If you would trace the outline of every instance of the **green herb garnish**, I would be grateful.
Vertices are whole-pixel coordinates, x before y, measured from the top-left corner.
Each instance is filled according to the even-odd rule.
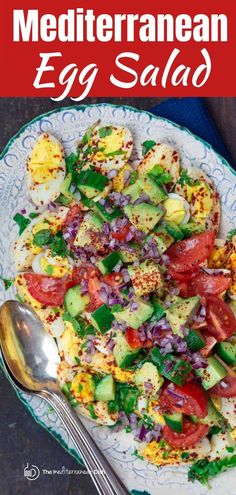
[[[98,417],[95,412],[93,404],[88,404],[88,406],[87,407],[91,417],[92,417],[92,419],[96,420]]]
[[[199,181],[197,181],[189,176],[188,174],[188,170],[184,169],[181,172],[180,176],[177,182],[177,183],[181,185],[186,185],[184,184],[191,186],[200,184],[199,183]]]
[[[173,179],[173,177],[170,173],[166,172],[162,172],[158,177],[153,177],[155,178],[155,182],[159,185],[166,184],[170,183]]]
[[[147,152],[157,144],[154,140],[147,140],[142,143],[142,152],[143,156],[145,156]]]
[[[36,218],[40,215],[38,214],[40,213],[33,212],[29,213],[29,218],[32,219]]]
[[[72,253],[68,250],[67,245],[63,237],[63,235],[62,231],[58,231],[55,235],[52,235],[49,229],[42,229],[34,235],[33,242],[33,244],[38,245],[36,246],[42,247],[46,246],[50,247],[53,256],[57,255],[62,257],[71,256],[72,256]]]
[[[99,136],[101,139],[106,137],[112,134],[112,126],[105,126],[107,127],[103,127],[99,128],[98,132]]]
[[[229,231],[227,235],[227,239],[230,240],[232,240],[233,237],[236,236],[236,229],[233,229]]]
[[[107,153],[105,153],[105,156],[110,157],[111,155],[111,157],[115,156],[124,155],[125,153],[125,151],[123,150],[119,150],[120,149]]]
[[[81,327],[78,321],[67,312],[64,312],[62,316],[63,321],[67,321],[71,323],[75,332],[81,337]]]
[[[236,467],[236,455],[231,456],[226,456],[223,458],[218,460],[208,461],[208,458],[201,459],[192,464],[189,470],[188,475],[188,479],[193,482],[197,480],[204,485],[208,485],[209,480],[213,478],[219,474],[231,468]]]
[[[23,215],[17,212],[13,218],[14,221],[18,224],[19,228],[19,235],[21,235],[23,231],[27,228],[31,221],[26,217]]]
[[[187,452],[183,452],[181,453],[181,457],[183,460],[187,460],[189,457],[189,453]]]
[[[0,280],[3,282],[5,290],[9,289],[13,283],[15,281],[11,279],[7,279],[0,276]]]

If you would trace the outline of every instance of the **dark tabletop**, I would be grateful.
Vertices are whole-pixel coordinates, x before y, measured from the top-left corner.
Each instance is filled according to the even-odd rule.
[[[17,397],[0,369],[0,495],[95,495],[96,491],[87,474],[81,475],[76,474],[68,475],[40,475],[36,481],[28,481],[24,476],[24,466],[34,464],[41,470],[59,470],[63,467],[72,470],[78,470],[78,464],[44,429],[35,422]],[[0,151],[23,124],[40,114],[60,106],[73,105],[73,102],[67,99],[62,102],[56,103],[46,98],[7,98],[0,100]],[[207,105],[235,162],[236,162],[236,98],[206,98]],[[104,101],[119,104],[129,104],[141,109],[149,109],[163,99],[153,98],[131,98],[121,99],[117,98],[105,99],[100,99],[89,98],[84,103],[98,103]]]

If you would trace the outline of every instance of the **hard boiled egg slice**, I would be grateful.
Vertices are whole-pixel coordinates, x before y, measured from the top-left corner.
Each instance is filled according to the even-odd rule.
[[[60,194],[60,188],[64,180],[66,171],[64,152],[62,145],[56,138],[46,133],[40,136],[33,149],[27,163],[27,184],[32,201],[38,206],[47,205],[50,201],[54,201]]]
[[[17,240],[14,245],[13,251],[13,255],[17,271],[24,271],[31,267],[34,257],[38,254],[42,252],[41,248],[33,244],[33,238],[36,233],[41,230],[48,229],[53,233],[56,233],[62,226],[65,220],[67,214],[69,210],[65,207],[59,207],[57,210],[52,212],[48,210],[41,214],[36,218],[32,220],[30,224],[24,231]]]
[[[35,256],[35,257],[32,263],[32,268],[35,273],[44,274],[51,276],[55,278],[62,278],[67,275],[71,273],[73,268],[71,262],[65,257],[58,256],[53,256],[52,252],[49,248],[43,252]]]
[[[133,147],[133,140],[132,135],[129,129],[122,126],[109,125],[104,125],[95,127],[84,149],[84,151],[90,162],[98,169],[102,172],[107,173],[112,170],[119,170],[129,160]]]
[[[165,216],[166,221],[169,222],[174,222],[178,225],[180,224],[184,224],[188,222],[190,218],[190,207],[187,201],[181,196],[177,194],[173,193],[169,193],[167,199],[162,203],[166,211]]]
[[[164,143],[153,145],[153,147],[146,154],[138,167],[138,171],[139,177],[142,177],[143,175],[151,172],[155,175],[155,167],[163,168],[163,171],[168,172],[172,177],[172,181],[168,185],[168,190],[172,190],[179,177],[180,171],[180,162],[179,155],[178,151],[169,145]]]

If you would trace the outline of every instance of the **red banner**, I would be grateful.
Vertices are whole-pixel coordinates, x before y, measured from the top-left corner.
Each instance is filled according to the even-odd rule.
[[[0,9],[0,39],[2,67],[0,86],[0,96],[49,96],[59,101],[68,95],[79,102],[86,96],[140,96],[235,96],[234,68],[236,41],[236,7],[232,0],[216,1],[197,0],[199,2],[164,0],[148,0],[144,2],[122,0],[118,2],[74,0],[64,2],[23,0],[7,0],[2,2]]]

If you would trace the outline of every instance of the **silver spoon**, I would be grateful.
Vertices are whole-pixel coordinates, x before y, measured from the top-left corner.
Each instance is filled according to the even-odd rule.
[[[128,492],[93,440],[81,421],[69,405],[61,391],[57,379],[57,366],[59,362],[58,350],[54,341],[51,336],[47,334],[41,321],[35,312],[27,306],[16,301],[12,300],[4,303],[0,310],[0,343],[5,363],[16,386],[25,392],[36,395],[44,399],[54,408],[79,451],[100,495],[127,495]]]

